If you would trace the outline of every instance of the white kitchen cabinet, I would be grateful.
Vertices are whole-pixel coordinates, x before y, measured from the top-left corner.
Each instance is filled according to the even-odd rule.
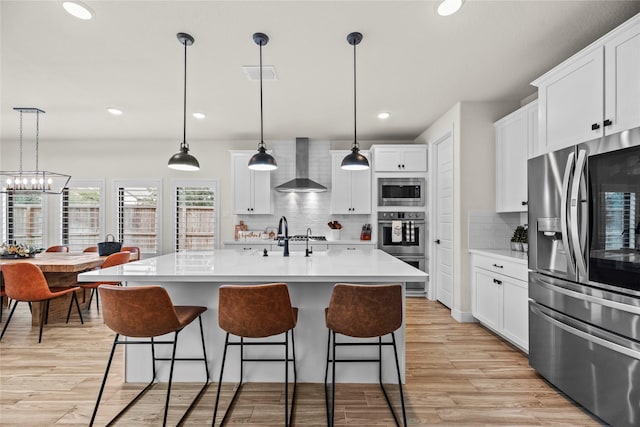
[[[496,156],[496,212],[527,212],[527,161],[529,157],[535,156],[537,131],[537,101],[534,101],[494,123],[496,138],[495,144]]]
[[[341,150],[339,151],[331,151],[332,166],[331,207],[331,214],[371,214],[371,168],[359,171],[353,171],[345,170],[340,167],[342,160],[350,151]],[[365,156],[369,157],[369,152],[361,151]]]
[[[472,315],[485,326],[528,353],[528,296],[527,265],[520,263],[486,255],[481,255],[473,253],[472,258],[471,270],[472,282]]]
[[[373,149],[374,168],[375,172],[427,172],[427,149],[426,145],[417,145],[398,145],[376,146],[372,147]]]
[[[233,151],[231,154],[232,162],[233,194],[233,214],[271,214],[271,182],[270,171],[253,171],[248,168],[249,159],[256,153],[253,151]]]
[[[532,83],[539,89],[539,137],[545,153],[635,127],[640,126],[640,15],[637,15]]]

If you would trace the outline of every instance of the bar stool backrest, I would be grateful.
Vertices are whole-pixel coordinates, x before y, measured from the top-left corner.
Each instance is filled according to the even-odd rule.
[[[49,288],[47,281],[39,267],[31,263],[25,262],[18,263],[6,264],[2,266],[2,274],[4,278],[5,290],[6,295],[10,298],[19,301],[40,301],[48,299],[53,295]]]
[[[297,320],[291,303],[287,285],[283,283],[247,286],[241,285],[224,285],[219,288],[219,296],[218,323],[222,329],[237,336],[253,338],[262,338],[283,333],[295,327]]]
[[[402,290],[400,285],[369,285],[335,284],[326,314],[326,323],[328,328],[343,335],[361,338],[377,337],[386,335],[400,328],[402,323]]]
[[[175,331],[181,327],[176,311],[166,290],[159,286],[148,286],[124,287],[109,285],[102,285],[98,287],[102,303],[104,323],[115,332],[128,337],[154,337]]]

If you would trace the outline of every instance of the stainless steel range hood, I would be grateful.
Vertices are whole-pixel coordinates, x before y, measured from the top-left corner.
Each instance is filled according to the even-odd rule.
[[[328,191],[326,187],[308,178],[309,168],[309,138],[296,138],[296,178],[286,182],[276,187],[275,190],[281,192],[323,192]]]

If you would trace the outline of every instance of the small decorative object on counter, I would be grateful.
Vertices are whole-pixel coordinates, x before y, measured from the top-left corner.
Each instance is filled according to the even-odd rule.
[[[329,233],[327,237],[327,240],[334,241],[336,241],[340,239],[340,230],[342,229],[342,225],[337,221],[336,220],[329,222],[328,225],[330,229]]]
[[[528,252],[528,227],[525,223],[521,238],[522,247],[524,252]]]
[[[511,239],[511,249],[517,251],[522,251],[523,249],[522,240],[522,236],[525,230],[524,226],[518,225],[520,226],[517,226]]]
[[[247,231],[248,228],[246,224],[244,224],[244,221],[240,221],[239,224],[235,225],[235,239],[236,241],[240,239],[241,237],[240,231]]]
[[[361,237],[360,235],[360,240],[366,241],[370,241],[371,239],[371,225],[369,224],[365,224],[362,226]]]
[[[29,246],[25,244],[21,243],[17,244],[4,242],[0,247],[0,258],[16,259],[25,258],[30,258],[35,257],[35,255],[44,251],[44,248],[40,248],[33,246]]]

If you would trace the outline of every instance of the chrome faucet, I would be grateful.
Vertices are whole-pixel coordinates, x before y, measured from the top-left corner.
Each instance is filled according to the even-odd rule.
[[[306,244],[305,257],[309,257],[309,255],[313,253],[312,248],[310,251],[309,246],[309,239],[312,232],[310,228],[307,228],[306,235]]]
[[[288,257],[289,255],[289,246],[288,225],[287,220],[285,216],[282,216],[279,221],[278,230],[278,235],[282,235],[282,226],[284,221],[284,236],[282,242],[283,247],[284,245],[284,249],[283,256]],[[281,245],[279,240],[278,245]]]

